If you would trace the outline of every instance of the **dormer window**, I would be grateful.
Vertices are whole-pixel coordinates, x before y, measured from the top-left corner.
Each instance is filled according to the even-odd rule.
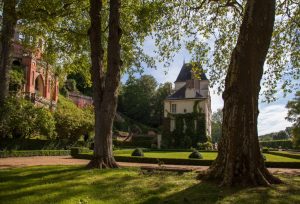
[[[171,111],[172,113],[176,113],[176,104],[172,104],[171,107]]]

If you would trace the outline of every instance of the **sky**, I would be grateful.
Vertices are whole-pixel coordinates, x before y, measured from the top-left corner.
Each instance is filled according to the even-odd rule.
[[[274,102],[269,103],[259,102],[259,109],[260,113],[258,119],[258,135],[262,135],[283,130],[287,127],[289,127],[293,124],[284,119],[287,115],[287,111],[286,106],[287,102],[293,98],[295,93],[292,93],[284,97],[281,91],[279,89],[278,99]],[[173,61],[168,68],[163,68],[163,64],[157,63],[157,69],[153,69],[145,67],[143,75],[144,74],[152,75],[156,79],[158,83],[172,82],[173,84],[176,79],[184,62],[188,63],[191,58],[191,56],[186,49],[182,49],[174,56]],[[223,101],[221,96],[215,93],[214,89],[210,88],[212,111],[214,112],[218,109],[223,109]],[[144,44],[144,51],[151,56],[155,56],[154,49],[155,51],[154,41],[148,37]],[[122,79],[123,83],[127,80],[128,76],[126,74]],[[135,74],[136,77],[140,77],[140,74]]]

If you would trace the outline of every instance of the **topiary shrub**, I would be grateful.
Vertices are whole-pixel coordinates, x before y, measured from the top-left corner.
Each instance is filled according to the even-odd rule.
[[[203,159],[203,157],[197,150],[193,150],[193,151],[189,156],[190,159]]]
[[[268,153],[269,152],[269,148],[267,147],[263,147],[262,152],[264,153]]]
[[[199,143],[197,144],[197,148],[201,150],[212,150],[213,148],[213,146],[211,142],[206,142],[204,143]]]
[[[143,150],[139,148],[135,149],[132,153],[131,156],[138,156],[143,157],[144,155]]]

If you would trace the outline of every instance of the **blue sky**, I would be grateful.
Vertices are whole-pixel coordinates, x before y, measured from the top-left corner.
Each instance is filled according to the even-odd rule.
[[[260,112],[258,120],[258,131],[259,135],[265,134],[278,131],[283,130],[287,127],[291,126],[292,124],[288,122],[285,118],[287,114],[287,110],[285,107],[288,101],[294,97],[294,93],[292,93],[283,98],[283,93],[279,91],[278,95],[278,99],[274,102],[270,103],[266,103],[260,102],[259,106]],[[168,68],[164,68],[162,63],[157,63],[157,69],[153,69],[145,67],[143,74],[147,74],[152,75],[156,79],[158,83],[170,82],[174,82],[182,66],[184,61],[188,63],[191,58],[191,56],[186,49],[182,49],[174,56],[173,61]],[[215,93],[214,89],[211,88],[210,91],[212,100],[212,110],[213,112],[218,109],[223,107],[223,101],[221,96]],[[156,50],[152,39],[148,38],[144,44],[144,48],[145,52],[151,56],[155,56],[154,50]],[[126,74],[122,79],[123,82],[125,82],[127,78]],[[141,74],[137,74],[134,76],[139,77]]]

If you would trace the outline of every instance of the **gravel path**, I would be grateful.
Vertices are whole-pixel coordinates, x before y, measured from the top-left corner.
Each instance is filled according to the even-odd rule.
[[[80,159],[75,159],[70,156],[38,156],[34,157],[16,157],[4,158],[0,158],[0,169],[11,168],[16,168],[30,166],[36,166],[59,165],[85,165],[89,162],[88,160]],[[269,168],[269,169],[272,173],[283,174],[287,174],[295,176],[300,176],[300,169],[293,169],[273,168]],[[164,166],[172,168],[185,169],[190,169],[198,171],[205,170],[209,167],[205,166],[195,166],[175,165],[164,165]],[[119,162],[117,163],[122,167],[158,167],[158,165],[154,164],[135,163]]]

